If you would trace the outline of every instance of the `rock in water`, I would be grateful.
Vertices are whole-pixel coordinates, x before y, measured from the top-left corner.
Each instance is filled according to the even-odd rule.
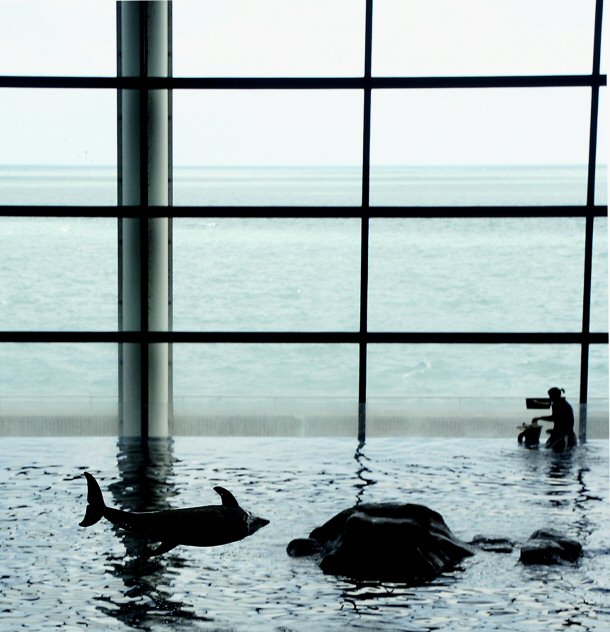
[[[565,561],[574,562],[582,555],[582,547],[580,543],[567,537],[552,529],[546,530],[539,530],[533,533],[521,549],[520,560],[525,565],[542,564],[548,565],[555,564],[559,564]]]
[[[512,553],[515,546],[515,542],[508,538],[502,537],[488,537],[481,535],[477,535],[468,543],[470,545],[487,552],[502,553],[507,554]]]
[[[406,582],[428,581],[454,565],[465,557],[473,555],[472,549],[454,536],[440,514],[422,505],[389,503],[368,503],[344,510],[310,533],[309,538],[292,540],[286,549],[290,556],[315,556],[322,570],[327,574],[347,576],[356,579],[371,579]]]

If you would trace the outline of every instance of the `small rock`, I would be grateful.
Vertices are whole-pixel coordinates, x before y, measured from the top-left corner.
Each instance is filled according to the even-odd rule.
[[[540,564],[549,565],[560,564],[566,561],[573,562],[577,560],[582,554],[582,545],[577,541],[567,537],[552,529],[547,530],[539,530],[533,533],[525,544],[521,547],[520,560],[525,565]]]
[[[470,545],[488,552],[503,553],[512,553],[515,545],[515,542],[507,538],[501,537],[486,537],[481,535],[477,535],[471,540]]]
[[[288,555],[292,557],[299,557],[315,555],[320,552],[320,546],[318,542],[312,538],[304,538],[300,539],[295,539],[290,542],[287,548]]]

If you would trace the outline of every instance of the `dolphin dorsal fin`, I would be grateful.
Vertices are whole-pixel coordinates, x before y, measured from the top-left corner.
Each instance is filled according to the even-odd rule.
[[[222,505],[226,507],[239,507],[239,505],[232,493],[220,486],[214,487],[214,491],[218,493],[222,500]]]

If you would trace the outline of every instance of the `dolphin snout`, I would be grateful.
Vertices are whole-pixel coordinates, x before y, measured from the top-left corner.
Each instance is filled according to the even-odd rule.
[[[252,517],[249,523],[249,533],[251,534],[270,523],[270,521],[266,519],[258,517]]]

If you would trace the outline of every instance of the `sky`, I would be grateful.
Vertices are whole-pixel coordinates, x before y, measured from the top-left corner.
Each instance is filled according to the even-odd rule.
[[[374,0],[373,75],[381,76],[548,74],[583,74],[591,72],[594,0]],[[398,91],[374,91],[372,101],[372,164],[583,164],[587,158],[590,88]],[[175,76],[363,76],[364,0],[175,0],[173,6]],[[362,95],[361,91],[174,91],[174,157],[176,165],[291,164],[353,165],[361,163]],[[114,75],[116,71],[115,1],[111,0],[0,0],[0,74]],[[113,91],[87,90],[0,90],[0,164],[113,164],[116,160],[116,97]],[[606,139],[607,105],[605,95],[599,137]],[[600,160],[605,162],[605,142],[600,144]]]

